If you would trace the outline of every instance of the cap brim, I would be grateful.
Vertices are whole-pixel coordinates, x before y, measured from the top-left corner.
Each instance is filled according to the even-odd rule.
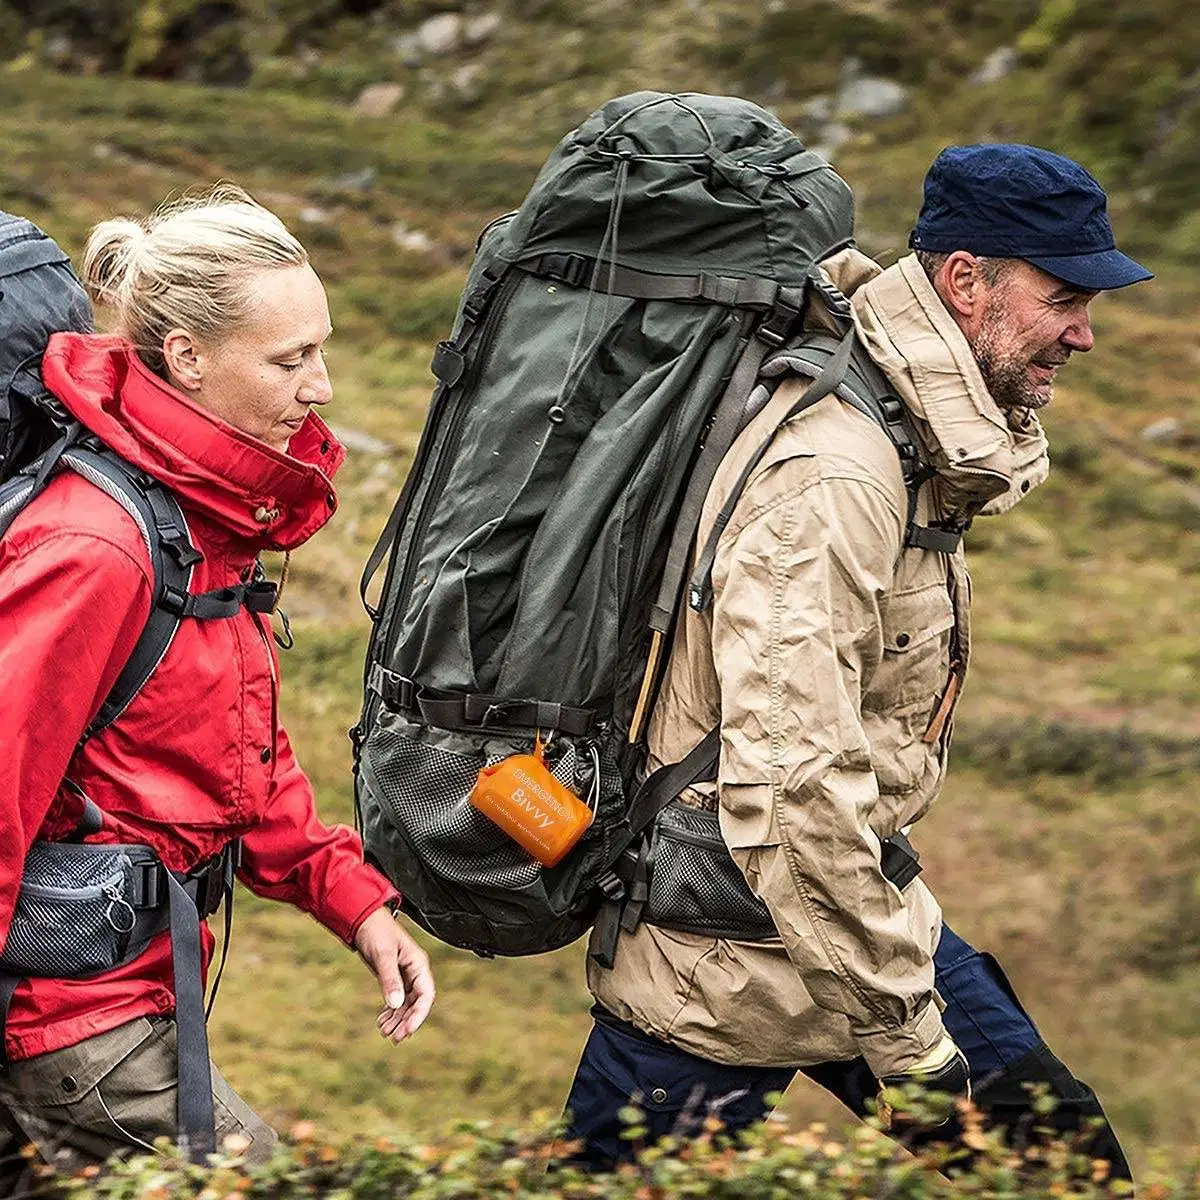
[[[1026,261],[1074,287],[1087,291],[1101,291],[1117,289],[1152,279],[1153,274],[1130,257],[1115,249],[1089,254],[1054,257],[1026,257]]]

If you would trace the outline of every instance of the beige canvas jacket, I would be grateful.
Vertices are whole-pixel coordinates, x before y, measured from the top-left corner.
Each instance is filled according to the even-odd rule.
[[[904,548],[906,496],[896,450],[874,422],[832,395],[782,427],[749,482],[717,549],[713,605],[702,615],[688,609],[680,621],[649,733],[652,767],[682,759],[718,721],[723,730],[717,784],[689,790],[686,800],[718,807],[722,834],[736,862],[773,917],[779,940],[750,942],[699,936],[644,924],[621,938],[612,971],[589,960],[589,985],[599,1002],[616,1015],[697,1055],[729,1064],[800,1065],[865,1056],[877,1076],[905,1070],[943,1033],[931,964],[941,925],[940,907],[920,878],[900,893],[880,872],[880,839],[917,821],[936,799],[944,779],[954,706],[944,702],[954,650],[964,665],[969,654],[969,581],[963,556]],[[1005,510],[1049,473],[1045,438],[1031,415],[1014,431],[988,393],[967,344],[913,256],[883,271],[852,249],[826,264],[829,277],[852,296],[857,325],[873,357],[909,407],[937,478],[922,491],[920,520]],[[809,382],[795,378],[785,383],[727,454],[708,496],[697,540],[701,546],[733,481]]]

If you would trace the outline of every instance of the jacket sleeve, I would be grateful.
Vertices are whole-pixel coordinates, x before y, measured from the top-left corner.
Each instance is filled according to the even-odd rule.
[[[862,689],[884,653],[880,603],[888,589],[902,545],[903,520],[892,499],[867,478],[820,478],[809,459],[792,482],[776,480],[757,509],[749,490],[740,502],[749,515],[724,537],[714,572],[713,647],[721,694],[722,743],[718,782],[722,833],[750,886],[769,908],[800,979],[816,1004],[847,1016],[860,1049],[877,1077],[905,1070],[938,1041],[944,1029],[935,1003],[932,959],[911,930],[904,900],[880,870],[880,841],[869,825],[879,794],[861,714]],[[786,472],[803,461],[774,468]]]
[[[265,816],[256,827],[244,836],[241,878],[259,896],[286,901],[308,913],[351,947],[362,920],[380,907],[399,898],[399,893],[378,871],[364,863],[361,841],[352,830],[344,826],[327,827],[318,819],[311,785],[299,764],[284,729],[280,728],[276,740],[276,771]]]
[[[93,533],[50,530],[0,542],[0,676],[4,691],[0,717],[0,946],[6,940],[27,853],[51,810],[79,740],[129,658],[148,617],[152,592],[148,559],[144,563],[126,547]]]

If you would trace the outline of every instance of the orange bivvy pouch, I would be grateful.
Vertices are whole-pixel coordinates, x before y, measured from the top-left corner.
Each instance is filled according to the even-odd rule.
[[[540,736],[532,754],[513,756],[481,770],[469,797],[470,802],[541,863],[549,867],[556,866],[590,826],[594,818],[594,812],[555,777],[545,764]]]

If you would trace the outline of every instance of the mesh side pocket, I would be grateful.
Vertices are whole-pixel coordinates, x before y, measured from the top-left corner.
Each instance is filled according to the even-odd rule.
[[[404,732],[378,728],[372,741],[370,760],[379,798],[412,844],[424,869],[441,879],[469,887],[520,889],[533,885],[545,868],[469,802],[468,797],[483,766],[500,762],[510,754],[528,752],[529,746],[511,747],[504,753],[462,754],[406,736]],[[577,767],[575,747],[560,741],[548,750],[547,764],[557,778],[569,788],[573,783]]]
[[[717,813],[673,802],[665,808],[656,823],[651,842],[652,870],[645,918],[649,923],[692,932],[757,941],[778,936],[766,906],[753,894],[721,838]]]
[[[115,847],[35,842],[27,857],[20,891],[0,963],[8,970],[25,975],[56,978],[72,978],[110,969],[121,962],[134,922],[134,912],[127,900],[133,865],[128,855]]]

